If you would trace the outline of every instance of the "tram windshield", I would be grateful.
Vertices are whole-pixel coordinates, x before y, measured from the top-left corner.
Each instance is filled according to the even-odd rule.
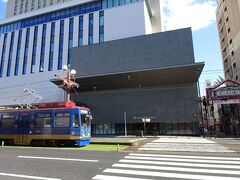
[[[89,126],[90,120],[90,115],[86,114],[81,114],[81,122],[82,126],[86,126],[84,127]]]

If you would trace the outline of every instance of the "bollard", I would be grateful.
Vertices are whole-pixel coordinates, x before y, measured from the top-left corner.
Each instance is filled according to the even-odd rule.
[[[119,144],[117,144],[117,151],[119,151]]]
[[[2,141],[1,146],[4,147],[4,141]]]

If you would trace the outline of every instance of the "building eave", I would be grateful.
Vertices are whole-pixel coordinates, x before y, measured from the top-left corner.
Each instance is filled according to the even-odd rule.
[[[179,84],[190,84],[197,83],[203,69],[205,63],[197,63],[193,64],[183,65],[177,66],[173,66],[161,68],[146,69],[131,71],[123,72],[119,72],[108,74],[102,74],[91,76],[81,76],[75,77],[75,81],[81,86],[76,90],[80,92],[85,92],[97,90],[97,91],[102,90],[120,89],[127,88],[138,88],[164,86],[169,86]],[[58,80],[53,79],[50,81],[59,86],[62,82]]]

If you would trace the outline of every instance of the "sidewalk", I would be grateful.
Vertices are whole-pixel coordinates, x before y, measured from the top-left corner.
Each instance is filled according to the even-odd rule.
[[[159,136],[157,137],[149,136],[141,138],[139,137],[118,137],[92,137],[91,144],[119,144],[131,146],[126,150],[131,151],[156,151],[187,152],[198,152],[219,153],[240,153],[240,138],[214,138],[210,137],[206,138],[200,137],[178,136]]]
[[[140,145],[147,140],[147,138],[135,137],[123,137],[119,136],[121,137],[92,137],[91,140],[91,144],[115,144],[133,146],[138,146]]]
[[[240,138],[218,138],[214,139],[210,139],[213,141],[225,147],[229,148],[229,149],[234,151],[238,153],[240,153]]]

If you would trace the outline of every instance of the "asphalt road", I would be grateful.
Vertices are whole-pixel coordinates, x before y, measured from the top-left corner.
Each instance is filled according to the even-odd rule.
[[[109,152],[87,151],[52,149],[44,149],[28,148],[24,149],[17,147],[5,147],[0,149],[0,180],[14,180],[29,179],[52,180],[88,180],[92,179],[105,180],[148,180],[152,179],[159,180],[195,179],[208,180],[240,180],[240,154],[237,152],[207,152],[167,151],[162,151],[150,149],[150,151],[136,149],[129,149],[124,152]],[[157,147],[158,146],[166,144],[166,142],[161,142],[162,138],[160,142],[155,142]],[[189,139],[183,140],[181,138],[177,138],[181,141],[189,141]],[[208,141],[202,146],[207,148]],[[151,148],[153,142],[147,142]],[[231,143],[227,139],[224,143]],[[190,142],[189,146],[195,147]],[[218,148],[218,144],[216,144],[216,148]],[[238,142],[237,140],[234,145]]]
[[[11,148],[5,147],[0,149],[0,180],[33,179],[40,178],[39,179],[54,180],[54,178],[58,179],[67,180],[86,180],[90,179],[105,169],[109,167],[114,163],[128,154],[123,152],[107,152],[89,151],[67,150],[55,149],[57,150],[41,149],[34,149],[28,148],[24,149],[16,147]],[[20,175],[25,175],[22,177],[16,177]],[[41,158],[46,157],[43,159]],[[27,177],[32,176],[34,177]]]

